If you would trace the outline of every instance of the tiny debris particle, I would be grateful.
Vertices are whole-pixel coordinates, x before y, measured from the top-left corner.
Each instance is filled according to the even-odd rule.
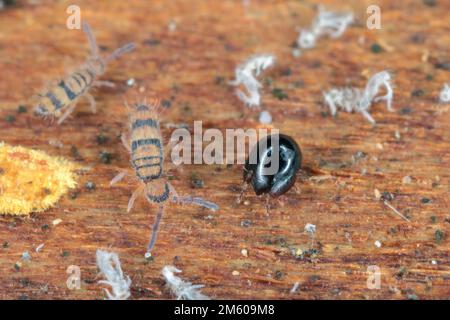
[[[439,229],[438,228],[435,232],[435,241],[437,244],[441,244],[441,243],[445,236],[444,232]]]
[[[405,184],[410,184],[412,180],[410,176],[404,176],[402,180],[402,183]]]
[[[375,188],[374,193],[376,200],[380,200],[381,198],[381,194],[379,190],[377,188],[376,190]]]
[[[300,284],[299,282],[295,282],[291,290],[290,291],[291,294],[295,293],[298,289]]]
[[[88,181],[85,186],[86,186],[86,190],[87,188],[90,192],[91,191],[95,189],[95,185],[92,181]]]
[[[23,261],[28,261],[32,258],[31,257],[28,251],[24,251],[22,254],[22,257],[21,257]]]
[[[279,100],[283,100],[288,99],[288,95],[282,90],[284,89],[278,88],[273,88],[272,91],[272,95]]]
[[[446,70],[450,71],[450,61],[447,61],[443,62],[439,62],[435,64],[435,68],[440,69]]]
[[[244,257],[248,257],[248,250],[247,249],[243,249],[242,248],[241,253]]]
[[[113,157],[111,153],[104,151],[103,150],[100,154],[100,161],[105,164],[110,164]]]
[[[430,203],[432,201],[428,198],[425,197],[421,199],[421,203],[426,204]]]
[[[131,78],[127,80],[126,84],[131,87],[132,86],[135,84],[135,79],[133,78]]]
[[[105,136],[105,135],[101,133],[102,134],[98,134],[96,138],[97,144],[102,145],[106,144],[108,140],[107,136]]]
[[[5,119],[7,121],[5,122],[11,123],[15,122],[16,119],[14,115],[7,115]]]
[[[437,217],[433,215],[433,216],[430,217],[430,219],[432,223],[436,223],[437,221]]]
[[[23,105],[19,105],[18,109],[17,110],[18,113],[26,113],[27,111],[27,107]]]
[[[167,109],[171,107],[172,106],[172,102],[168,99],[163,99],[161,102],[161,106]]]
[[[241,224],[242,227],[250,227],[252,225],[252,221],[248,219],[243,219],[245,220],[242,220],[240,224]]]
[[[196,174],[192,174],[191,177],[191,187],[195,189],[203,188],[204,186],[204,181]]]
[[[433,265],[437,265],[437,261],[436,260],[432,260],[431,262]]]
[[[383,50],[383,49],[381,45],[377,43],[373,43],[371,46],[371,52],[377,54],[382,52]]]
[[[382,246],[381,242],[378,240],[374,242],[375,246],[379,248]]]
[[[436,4],[436,0],[423,0],[423,4],[427,6],[432,7],[436,6],[437,2]]]
[[[9,242],[8,241],[4,241],[2,245],[3,248],[8,248],[9,246]]]
[[[21,262],[17,262],[14,264],[14,268],[16,271],[20,271],[20,270],[22,266]]]
[[[144,44],[151,46],[156,46],[160,44],[161,42],[161,41],[157,39],[151,38],[152,39],[148,39],[144,41]]]
[[[59,225],[62,221],[63,220],[59,218],[52,221],[53,226],[55,226]]]
[[[71,254],[67,251],[63,251],[61,254],[61,257],[65,258],[69,256]]]
[[[401,139],[401,135],[399,131],[397,130],[396,130],[394,135],[396,139],[396,140],[400,140]]]
[[[272,118],[271,114],[267,111],[262,111],[259,116],[259,122],[262,124],[270,124],[272,122]]]
[[[376,145],[377,149],[382,150],[384,149],[383,145],[381,143],[377,143]]]
[[[43,248],[45,244],[43,243],[39,245],[38,245],[35,250],[36,253],[39,253]]]
[[[152,261],[153,260],[153,256],[152,256],[151,252],[146,252],[144,255],[144,259],[148,261]]]
[[[416,294],[412,293],[408,294],[407,295],[407,299],[410,300],[419,300],[418,296]]]
[[[307,223],[304,228],[304,231],[310,234],[312,234],[316,233],[316,225],[309,223]]]
[[[239,271],[235,270],[232,272],[233,277],[234,276],[239,276],[240,275]]]
[[[414,97],[423,97],[425,95],[425,91],[424,90],[419,88],[420,89],[416,89],[411,92],[411,96]]]
[[[274,278],[277,280],[281,280],[284,276],[284,273],[282,271],[278,270],[275,272]]]

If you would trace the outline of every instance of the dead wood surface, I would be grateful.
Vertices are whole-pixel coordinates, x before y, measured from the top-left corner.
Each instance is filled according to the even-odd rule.
[[[132,278],[132,299],[170,299],[159,271],[169,263],[183,270],[182,278],[205,286],[202,292],[216,299],[433,299],[450,297],[449,234],[449,202],[450,128],[449,105],[437,104],[437,96],[445,81],[450,82],[450,71],[438,64],[449,60],[450,30],[449,18],[450,2],[437,0],[434,7],[420,1],[380,1],[383,30],[367,30],[366,25],[366,7],[375,1],[322,1],[329,10],[354,10],[357,22],[338,39],[321,38],[314,49],[304,51],[300,58],[292,57],[292,44],[297,36],[296,27],[309,26],[316,12],[312,1],[251,1],[247,7],[239,1],[42,1],[37,6],[23,3],[0,12],[0,138],[9,144],[27,146],[71,159],[81,165],[78,190],[63,197],[55,209],[25,217],[0,216],[0,299],[100,299],[104,297],[95,261],[95,252],[99,247],[119,252],[124,272]],[[156,208],[141,197],[131,213],[126,213],[127,201],[137,185],[125,181],[110,189],[109,182],[119,169],[129,167],[129,158],[119,139],[126,120],[125,98],[133,102],[137,97],[160,98],[166,106],[162,116],[164,136],[169,137],[172,130],[168,124],[186,124],[192,129],[194,120],[202,120],[204,128],[259,128],[258,112],[245,109],[226,82],[233,79],[235,66],[253,53],[274,53],[278,59],[276,67],[264,73],[263,108],[269,110],[274,118],[273,127],[295,138],[303,150],[305,174],[279,205],[275,200],[269,217],[265,216],[264,201],[248,191],[245,204],[235,204],[241,184],[242,166],[194,165],[170,172],[178,193],[203,196],[219,204],[221,210],[212,212],[189,206],[170,205],[166,208],[152,262],[145,261],[143,255]],[[116,82],[117,88],[94,91],[99,111],[93,116],[86,102],[81,101],[75,112],[62,126],[52,125],[33,116],[29,102],[33,94],[83,63],[89,51],[83,32],[66,29],[66,7],[71,4],[81,5],[83,19],[89,22],[102,49],[108,52],[129,41],[135,41],[139,49],[111,64],[102,79]],[[385,69],[393,71],[395,78],[394,112],[390,114],[380,102],[370,112],[378,124],[374,129],[360,114],[340,113],[335,120],[321,110],[321,92],[334,86],[364,87],[369,75]],[[392,205],[410,218],[410,223],[401,219],[374,197],[374,189],[394,194]],[[69,290],[66,285],[67,269],[71,264],[81,267],[81,290]],[[367,289],[367,267],[377,265],[381,271],[381,289]],[[316,224],[317,231],[314,243],[315,255],[297,257],[291,252],[310,252],[310,238],[303,230],[306,223]],[[270,92],[279,87],[289,96],[280,101]],[[191,188],[193,175],[203,180],[203,188]],[[112,153],[111,163],[102,163],[101,152]],[[20,261],[24,250],[32,254],[29,262]],[[22,103],[29,109],[26,113],[16,113]],[[125,84],[131,77],[137,81],[132,88]],[[300,287],[294,294],[289,291],[297,281]],[[372,46],[379,43],[383,50],[377,54]],[[98,135],[107,137],[106,143],[98,144]],[[90,180],[96,188],[89,191],[85,186]],[[401,183],[405,176],[411,176],[411,184]],[[444,233],[444,239],[436,239],[437,229]],[[51,222],[59,217],[63,221],[56,227]],[[34,248],[43,243],[43,249],[37,254]],[[60,148],[48,141],[61,141]],[[241,253],[242,248],[248,250],[248,258]]]

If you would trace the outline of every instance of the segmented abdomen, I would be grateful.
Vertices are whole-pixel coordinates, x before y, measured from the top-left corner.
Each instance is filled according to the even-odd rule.
[[[131,130],[131,153],[132,151],[131,159],[132,165],[135,170],[136,174],[143,182],[147,182],[151,180],[160,178],[163,171],[163,147],[158,122],[157,120],[149,118],[138,118],[133,120]]]
[[[74,73],[65,79],[60,81],[58,84],[43,95],[38,106],[38,111],[45,113],[54,114],[68,106],[89,89],[94,81],[95,75],[89,69],[85,68]]]

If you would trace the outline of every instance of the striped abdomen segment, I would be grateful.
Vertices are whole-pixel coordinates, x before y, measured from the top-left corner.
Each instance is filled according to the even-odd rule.
[[[80,96],[88,90],[93,83],[95,75],[88,69],[83,69],[74,73],[65,79],[60,81],[58,84],[41,97],[41,100],[38,107],[42,113],[51,113],[53,114],[70,105]]]
[[[132,122],[132,138],[131,147],[132,155],[131,159],[132,165],[135,170],[137,175],[142,181],[146,182],[153,179],[157,179],[162,175],[163,153],[162,145],[157,121],[149,118],[144,119],[137,119]]]

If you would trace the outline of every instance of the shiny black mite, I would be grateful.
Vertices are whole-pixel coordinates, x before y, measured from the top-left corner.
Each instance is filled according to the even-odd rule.
[[[278,135],[269,135],[260,140],[256,146],[254,147],[246,161],[244,168],[244,182],[251,184],[254,190],[257,195],[267,194],[273,197],[277,197],[287,192],[294,184],[296,179],[296,175],[301,166],[302,154],[299,146],[292,138],[286,135],[280,134]],[[278,156],[279,162],[278,170],[274,172],[266,171],[271,167],[271,163],[270,159],[273,152]],[[273,139],[278,139],[278,147],[272,145],[272,141],[277,141]],[[257,159],[256,163],[250,160]]]

